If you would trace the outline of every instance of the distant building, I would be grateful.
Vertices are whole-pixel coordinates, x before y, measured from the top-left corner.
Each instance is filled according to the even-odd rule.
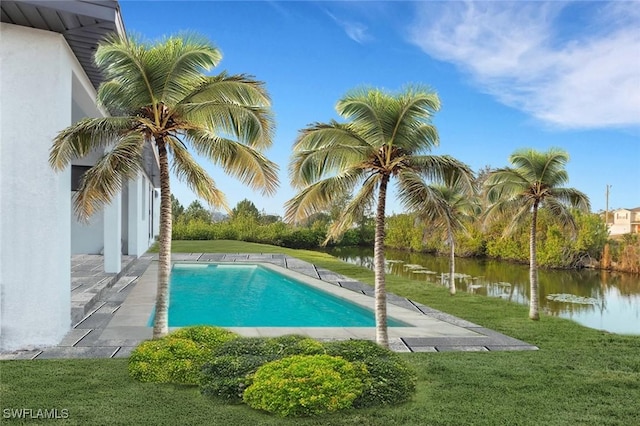
[[[618,209],[613,212],[613,223],[608,224],[610,235],[620,235],[632,233],[636,234],[640,233],[640,206],[632,209]]]

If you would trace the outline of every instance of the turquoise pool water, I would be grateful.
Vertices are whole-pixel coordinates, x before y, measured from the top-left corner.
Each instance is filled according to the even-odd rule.
[[[375,323],[373,312],[327,293],[257,265],[201,264],[177,264],[172,268],[170,291],[169,327],[179,327],[200,324],[233,327],[373,327]],[[409,325],[389,318],[389,326],[407,326]],[[153,312],[148,324],[153,323]]]

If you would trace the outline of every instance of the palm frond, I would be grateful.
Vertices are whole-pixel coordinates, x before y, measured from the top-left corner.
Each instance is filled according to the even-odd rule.
[[[187,140],[199,154],[205,156],[215,163],[221,165],[225,172],[235,177],[245,184],[254,189],[260,189],[265,194],[269,195],[274,194],[278,186],[278,165],[268,160],[264,155],[250,147],[229,139],[223,138],[209,132],[198,130],[186,131]]]
[[[294,144],[294,151],[289,168],[289,173],[293,187],[299,188],[321,179],[326,175],[338,173],[342,170],[352,167],[362,163],[375,152],[370,145],[348,126],[333,122],[327,125],[317,124],[302,130]]]
[[[214,180],[208,174],[193,158],[184,146],[179,140],[172,138],[167,138],[168,143],[173,157],[172,170],[179,180],[186,182],[190,189],[194,191],[198,197],[202,198],[211,206],[217,208],[222,208],[229,212],[231,211],[226,201],[226,196],[217,187]]]
[[[162,90],[159,100],[167,105],[176,105],[192,92],[204,80],[203,71],[209,71],[219,63],[222,58],[221,52],[206,38],[193,34],[184,34],[180,36],[170,37],[162,44],[153,48],[151,52],[159,57],[153,60],[162,66],[157,72],[159,78],[163,79]]]
[[[362,137],[372,145],[378,147],[382,146],[385,142],[384,125],[384,117],[381,110],[380,105],[385,103],[380,98],[386,98],[386,95],[380,91],[375,89],[368,89],[363,87],[351,91],[336,103],[336,111],[344,118],[358,124]]]
[[[422,124],[412,127],[407,131],[399,134],[396,140],[396,144],[414,155],[424,155],[431,151],[431,149],[439,145],[439,136],[436,127],[431,124]],[[415,144],[416,140],[423,141],[421,144]]]
[[[144,141],[139,134],[132,133],[116,140],[113,148],[109,151],[93,166],[85,173],[74,199],[74,210],[79,219],[85,221],[104,205],[109,203],[112,199],[121,189],[123,181],[135,177],[141,168]]]
[[[547,197],[544,202],[544,208],[550,211],[555,221],[565,228],[568,228],[573,234],[577,230],[577,226],[574,219],[571,211],[568,206],[559,199],[555,197]]]
[[[84,157],[94,150],[104,148],[116,141],[128,132],[135,128],[137,124],[133,118],[129,117],[106,117],[102,118],[86,118],[81,120],[61,131],[54,139],[53,144],[50,150],[49,162],[52,167],[57,170],[63,170],[72,160]]]
[[[468,165],[448,155],[437,156],[427,155],[413,156],[409,157],[408,164],[411,169],[433,182],[452,185],[454,184],[462,186],[472,192],[474,184],[474,177],[473,172]]]
[[[511,216],[509,221],[507,225],[503,231],[503,236],[508,236],[514,234],[518,230],[522,229],[523,226],[527,225],[531,218],[532,208],[532,203],[514,203],[514,208],[511,209]]]
[[[546,152],[540,152],[530,149],[517,150],[510,157],[510,161],[513,167],[499,169],[490,173],[485,182],[485,187],[488,200],[491,204],[487,211],[487,221],[494,217],[510,217],[509,225],[505,230],[505,235],[510,233],[524,223],[534,207],[545,208],[550,210],[554,219],[563,224],[571,226],[574,222],[568,207],[575,207],[586,210],[590,208],[587,196],[578,190],[571,188],[564,188],[559,186],[569,181],[565,166],[569,158],[568,154],[561,149],[553,148]]]
[[[510,162],[519,172],[525,179],[532,183],[538,182],[542,185],[549,187],[554,187],[564,185],[568,180],[568,175],[564,168],[569,159],[568,154],[562,150],[557,148],[553,148],[545,152],[539,152],[532,149],[528,149],[518,150],[510,156]]]
[[[414,154],[427,152],[439,144],[439,139],[437,131],[430,121],[433,116],[440,108],[440,101],[436,93],[425,88],[414,87],[407,88],[398,98],[399,108],[395,121],[396,121],[389,139],[395,145],[401,147],[404,151]]]
[[[365,181],[360,189],[357,193],[351,200],[335,222],[331,224],[328,230],[326,239],[323,244],[327,244],[330,240],[335,240],[351,227],[357,220],[363,216],[367,208],[373,204],[375,197],[375,192],[381,179],[381,175],[374,175]]]
[[[588,196],[584,193],[574,188],[558,188],[556,187],[552,189],[552,198],[557,200],[567,206],[573,208],[577,209],[583,212],[589,212],[591,208],[590,203]]]
[[[271,102],[263,84],[243,75],[231,75],[222,74],[215,77],[210,77],[179,103],[176,107],[177,114],[185,120],[201,128],[206,128],[217,133],[232,135],[241,142],[259,149],[271,146],[274,129],[274,123],[270,108]]]
[[[508,235],[515,230],[520,228],[526,224],[526,220],[531,211],[533,205],[533,201],[519,198],[505,198],[497,202],[491,204],[485,209],[484,216],[485,226],[492,223],[505,221],[508,225],[504,230],[503,235]]]
[[[490,173],[486,180],[484,185],[486,192],[486,196],[490,203],[496,203],[502,200],[511,200],[515,198],[524,196],[531,186],[531,183],[515,169],[507,168],[500,168]]]
[[[137,112],[144,104],[143,99],[138,102],[133,102],[129,98],[129,94],[126,88],[119,81],[113,80],[103,82],[99,87],[97,99],[98,100],[98,104],[105,108],[111,115],[118,116],[135,116]]]
[[[136,109],[145,105],[155,105],[159,88],[153,88],[151,80],[151,69],[154,64],[150,64],[148,59],[150,47],[134,38],[127,39],[116,35],[108,37],[98,46],[94,58],[96,64],[102,71],[106,81],[116,81],[120,86],[120,93],[130,106]],[[98,90],[98,101],[108,109],[120,107],[122,102],[114,103],[113,93],[108,93],[103,90]],[[108,89],[112,91],[114,87]]]
[[[451,185],[433,184],[428,184],[416,173],[408,172],[399,175],[399,191],[401,203],[410,211],[416,213],[417,217],[428,222],[438,229],[445,230],[465,230],[464,225],[480,215],[480,203],[474,191],[470,189],[466,183],[458,181]]]
[[[352,193],[355,186],[364,179],[364,171],[359,168],[352,168],[346,170],[339,174],[319,181],[312,184],[303,189],[290,200],[285,203],[285,221],[292,222],[303,220],[316,213],[326,209],[330,204],[334,197],[340,194],[348,194]]]

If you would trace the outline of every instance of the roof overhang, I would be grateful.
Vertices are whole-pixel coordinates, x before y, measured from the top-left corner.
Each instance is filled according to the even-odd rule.
[[[0,5],[2,22],[59,33],[63,35],[96,90],[103,80],[101,73],[94,63],[93,57],[98,44],[106,36],[113,33],[125,36],[125,30],[118,1],[114,0],[93,1],[85,0],[71,0],[62,1],[48,0],[44,1],[24,0],[1,0]]]

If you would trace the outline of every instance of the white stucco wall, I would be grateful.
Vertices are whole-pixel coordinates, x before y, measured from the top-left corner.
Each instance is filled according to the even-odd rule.
[[[154,198],[154,190],[149,179],[145,174],[141,174],[135,179],[129,180],[127,187],[128,193],[129,212],[128,217],[128,253],[131,255],[141,256],[153,243],[156,234],[153,228],[158,228],[154,220],[157,215],[155,211],[156,207],[154,204],[158,199]]]
[[[153,210],[153,241],[159,235],[160,223],[160,188],[154,188]]]
[[[608,225],[609,229],[609,234],[613,236],[614,235],[622,235],[626,234],[631,233],[631,225],[629,224],[610,224]]]
[[[103,251],[104,245],[104,219],[103,212],[99,211],[91,217],[88,222],[79,220],[74,213],[70,214],[71,230],[71,254],[99,254]],[[72,114],[71,119],[73,123],[87,117],[100,117],[104,115],[96,106],[94,89],[90,86],[88,81],[83,82],[83,75],[76,75],[73,72],[72,81]],[[103,150],[92,152],[84,158],[78,159],[74,159],[71,164],[82,166],[92,166],[103,154]],[[74,193],[70,191],[70,195],[73,201]]]
[[[71,124],[72,69],[81,75],[82,71],[62,35],[3,23],[0,26],[0,55],[2,71],[0,75],[0,223],[0,347],[4,350],[58,344],[70,326],[70,170],[56,173],[49,167],[48,157],[52,139],[60,130]]]

